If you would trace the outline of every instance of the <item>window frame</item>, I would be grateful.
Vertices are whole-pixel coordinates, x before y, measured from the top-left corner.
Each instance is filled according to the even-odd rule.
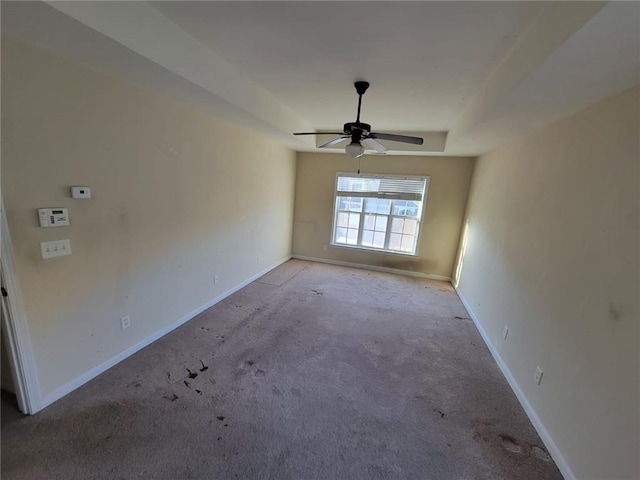
[[[351,172],[336,172],[333,195],[334,199],[331,234],[329,245],[333,247],[395,255],[418,257],[423,228],[427,197],[430,183],[430,176],[386,174],[355,174]],[[357,212],[360,216],[358,226],[358,232],[356,244],[336,243],[335,239],[338,226],[338,220],[339,212],[353,212],[349,210],[339,210],[339,198],[347,195],[338,195],[338,183],[341,176],[352,177],[373,178],[417,180],[425,181],[421,200],[412,200],[421,202],[421,206],[417,217],[408,217],[404,215],[393,215],[394,208],[393,201],[402,199],[388,197],[390,204],[389,214],[384,214],[387,218],[387,227],[385,233],[385,248],[370,247],[361,245],[366,214],[366,198],[385,198],[383,197],[359,196],[356,190],[350,197],[363,198],[361,210]],[[417,218],[417,231],[414,252],[406,252],[388,249],[391,238],[391,230],[394,218]],[[370,212],[377,216],[377,212]]]

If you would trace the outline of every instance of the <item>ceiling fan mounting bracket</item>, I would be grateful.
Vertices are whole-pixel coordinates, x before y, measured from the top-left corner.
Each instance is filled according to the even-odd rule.
[[[356,81],[354,84],[356,90],[359,95],[363,95],[367,90],[369,86],[369,82],[363,81]]]

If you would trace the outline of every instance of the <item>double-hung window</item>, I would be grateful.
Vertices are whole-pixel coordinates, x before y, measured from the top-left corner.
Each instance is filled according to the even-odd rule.
[[[336,181],[334,218],[332,240],[333,245],[367,249],[404,254],[415,255],[420,231],[423,208],[428,188],[429,177],[385,175],[355,175],[351,173],[338,173]]]

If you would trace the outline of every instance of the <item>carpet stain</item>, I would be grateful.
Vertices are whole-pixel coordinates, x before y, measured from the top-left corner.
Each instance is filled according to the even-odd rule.
[[[179,399],[178,395],[176,395],[175,393],[170,396],[164,396],[162,397],[172,402],[177,401],[175,400]]]
[[[209,367],[204,364],[202,360],[200,360],[202,367],[200,368],[200,372],[202,372],[206,371]]]
[[[188,373],[188,378],[193,379],[197,377],[199,375],[195,372],[192,372],[189,368],[186,369]]]
[[[534,455],[535,456],[539,459],[546,462],[552,462],[552,459],[550,455],[546,449],[537,445],[530,445],[531,450]]]
[[[522,447],[518,443],[516,439],[510,435],[502,433],[503,434],[499,434],[503,448],[509,452],[518,454],[522,453]]]
[[[253,369],[255,362],[252,360],[247,360],[243,362],[238,366],[239,371],[236,373],[236,377],[243,375],[247,373]]]
[[[223,421],[225,420],[225,416],[217,416],[216,418],[218,419],[216,420]]]

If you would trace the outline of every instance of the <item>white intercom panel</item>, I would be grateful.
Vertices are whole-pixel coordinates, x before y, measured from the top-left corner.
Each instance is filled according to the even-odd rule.
[[[38,213],[39,217],[40,227],[50,227],[67,226],[70,224],[69,221],[68,209],[64,208],[49,208],[47,209],[38,209]]]

